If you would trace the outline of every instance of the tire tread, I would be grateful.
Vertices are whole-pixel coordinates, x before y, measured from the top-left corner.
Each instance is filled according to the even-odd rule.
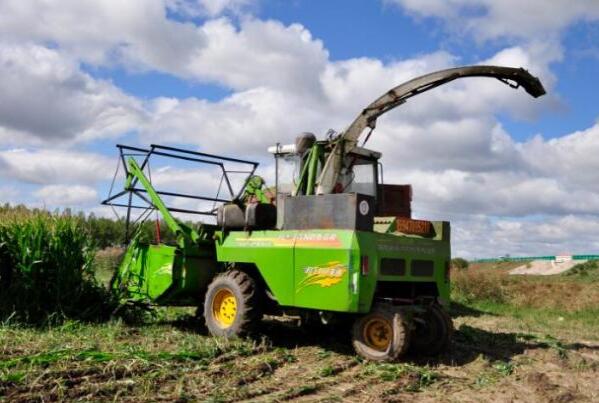
[[[260,302],[258,297],[256,281],[246,273],[241,270],[235,269],[231,269],[214,277],[207,289],[204,306],[204,317],[206,325],[212,335],[219,336],[229,337],[244,336],[253,333],[261,318]],[[233,291],[236,295],[238,306],[238,311],[237,316],[233,324],[229,327],[225,329],[220,328],[213,320],[211,310],[212,304],[210,300],[214,294],[217,288],[225,286]]]

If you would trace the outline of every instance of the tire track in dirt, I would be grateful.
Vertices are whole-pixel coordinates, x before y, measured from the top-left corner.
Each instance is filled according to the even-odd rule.
[[[295,361],[287,363],[276,369],[269,377],[257,380],[251,387],[246,396],[244,401],[284,401],[301,399],[305,397],[316,398],[326,393],[334,387],[336,393],[345,393],[351,389],[355,389],[357,385],[353,373],[347,374],[348,371],[352,371],[358,365],[358,361],[353,358],[349,358],[342,356],[334,355],[326,359],[319,358],[324,352],[314,347],[302,347],[294,350]]]

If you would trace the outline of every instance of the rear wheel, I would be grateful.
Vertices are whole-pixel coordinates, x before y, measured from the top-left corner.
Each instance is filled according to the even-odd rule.
[[[444,308],[438,305],[431,305],[422,312],[414,314],[414,328],[412,336],[412,350],[416,353],[426,355],[436,355],[444,351],[448,348],[453,332],[453,324],[451,318]]]
[[[407,312],[391,305],[382,304],[373,307],[371,312],[357,319],[353,325],[352,336],[353,345],[357,353],[368,360],[377,361],[394,361],[406,352],[409,346],[410,332],[410,319]]]
[[[204,316],[207,328],[213,336],[230,337],[246,335],[255,329],[262,316],[259,302],[257,285],[253,278],[240,270],[230,270],[215,277],[209,286],[205,297],[204,308]]]

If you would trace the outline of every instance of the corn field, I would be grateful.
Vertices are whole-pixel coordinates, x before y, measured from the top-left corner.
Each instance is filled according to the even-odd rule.
[[[93,241],[86,231],[80,219],[66,214],[53,214],[43,211],[31,211],[24,208],[5,208],[0,208],[0,318],[4,321],[8,320],[31,323],[45,323],[49,321],[59,321],[65,318],[88,319],[99,319],[107,309],[107,296],[103,288],[98,285],[93,275],[93,262],[95,250],[93,246]]]

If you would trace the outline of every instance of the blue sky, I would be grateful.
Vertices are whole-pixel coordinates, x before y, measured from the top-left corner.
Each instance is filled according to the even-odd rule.
[[[482,44],[467,36],[457,38],[449,36],[438,18],[415,18],[404,10],[391,4],[383,4],[378,7],[367,1],[355,1],[348,7],[348,1],[330,0],[325,2],[276,0],[261,3],[254,9],[257,18],[278,20],[288,25],[299,22],[309,30],[314,37],[323,41],[332,61],[363,57],[377,58],[384,61],[391,61],[436,51],[445,50],[459,57],[460,64],[469,64],[490,57],[503,48],[516,42],[504,39]],[[591,126],[597,120],[597,107],[589,99],[596,96],[594,86],[589,84],[589,79],[598,71],[599,55],[599,30],[596,23],[581,22],[568,27],[563,34],[564,60],[552,64],[552,71],[560,78],[554,91],[559,94],[563,102],[557,113],[546,113],[542,119],[528,120],[514,120],[501,115],[501,121],[516,139],[525,140],[533,134],[541,133],[546,137],[557,137],[581,127]],[[195,82],[157,71],[131,72],[124,68],[83,66],[93,77],[111,80],[120,88],[138,97],[146,99],[162,96],[182,98],[199,97],[215,101],[233,93],[230,89],[221,85]],[[206,18],[195,18],[200,25]],[[182,20],[180,16],[172,15],[174,19]]]
[[[420,74],[457,65],[488,63],[524,67],[542,79],[549,93],[539,101],[494,82],[474,80],[455,83],[416,98],[382,118],[369,146],[383,151],[388,181],[414,185],[414,211],[418,217],[452,220],[455,253],[469,257],[514,254],[590,253],[599,251],[599,161],[599,102],[596,81],[599,65],[599,3],[587,0],[559,1],[417,0],[328,1],[236,0],[94,0],[83,10],[77,0],[51,4],[37,0],[6,0],[0,8],[0,201],[56,208],[70,207],[98,214],[112,214],[97,205],[106,194],[116,159],[115,143],[142,145],[161,143],[259,160],[265,177],[273,180],[272,163],[264,149],[275,142],[291,142],[298,132],[309,130],[322,137],[328,128],[342,130],[366,104],[391,87]],[[161,167],[162,180],[177,189],[190,187],[183,179],[205,186],[213,185],[211,176],[177,165]]]

